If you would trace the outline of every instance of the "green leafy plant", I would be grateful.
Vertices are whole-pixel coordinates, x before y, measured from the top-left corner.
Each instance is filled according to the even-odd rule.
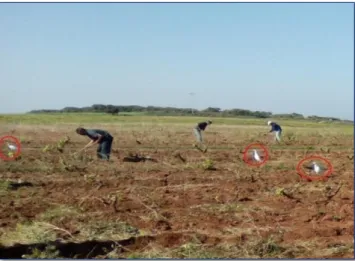
[[[201,167],[205,170],[216,170],[215,165],[214,167],[214,162],[210,159],[206,159],[201,165]]]
[[[67,135],[66,137],[60,140],[55,144],[49,145],[49,144],[45,146],[42,150],[44,153],[49,152],[60,151],[58,152],[63,153],[64,151],[65,145],[67,145],[70,141],[70,139]]]

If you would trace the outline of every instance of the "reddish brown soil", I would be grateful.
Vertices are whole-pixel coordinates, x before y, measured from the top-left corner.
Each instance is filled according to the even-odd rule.
[[[354,216],[353,160],[348,159],[349,152],[334,149],[326,154],[320,154],[331,160],[334,167],[334,172],[327,181],[309,182],[301,179],[296,171],[297,162],[307,155],[303,150],[292,149],[280,151],[272,150],[267,165],[272,167],[249,167],[242,160],[240,148],[233,150],[211,150],[204,154],[196,150],[180,150],[181,156],[186,159],[185,163],[174,156],[175,150],[144,150],[144,154],[154,157],[159,162],[123,163],[121,159],[128,153],[121,150],[113,154],[113,162],[105,163],[95,160],[89,163],[71,160],[67,153],[62,157],[72,164],[88,169],[71,172],[61,169],[59,161],[60,153],[49,153],[46,157],[39,149],[35,150],[23,145],[22,160],[3,163],[1,178],[15,180],[20,179],[34,183],[35,187],[25,187],[3,193],[0,202],[0,224],[2,233],[13,230],[17,223],[39,220],[41,214],[58,205],[71,206],[82,211],[84,215],[52,220],[52,224],[79,236],[82,225],[97,221],[108,222],[123,221],[153,237],[154,247],[175,248],[194,240],[211,249],[215,246],[227,245],[248,247],[251,243],[272,238],[276,243],[285,248],[281,257],[293,257],[287,250],[299,247],[293,256],[298,258],[311,257],[314,250],[319,257],[336,258],[353,257],[353,251],[341,252],[330,252],[325,251],[335,246],[348,246],[353,244]],[[138,241],[126,247],[132,252],[145,252],[150,243]],[[196,165],[208,158],[215,162],[216,171],[203,170]],[[276,195],[277,188],[283,188],[288,196]],[[43,141],[30,145],[34,147],[48,143]],[[51,166],[52,169],[40,171],[43,166]],[[73,143],[68,146],[79,148],[77,144]],[[132,150],[139,152],[139,146],[135,150],[131,142]],[[285,163],[283,167],[279,167],[281,161]],[[230,256],[242,258],[247,256]],[[318,252],[324,251],[324,256]],[[127,256],[130,252],[121,254]]]

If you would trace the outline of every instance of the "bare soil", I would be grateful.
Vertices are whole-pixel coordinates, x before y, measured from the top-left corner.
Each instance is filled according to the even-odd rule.
[[[1,239],[0,258],[20,258],[25,254],[36,255],[30,247],[38,249],[37,256],[45,252],[47,257],[51,257],[47,246],[52,245],[59,251],[56,256],[84,258],[132,257],[216,258],[220,257],[241,258],[261,258],[272,257],[295,258],[354,258],[353,244],[354,240],[354,161],[348,156],[353,154],[353,138],[346,136],[341,137],[324,134],[319,130],[319,136],[313,136],[305,130],[279,148],[260,135],[260,130],[251,131],[246,128],[232,128],[214,127],[213,131],[206,131],[205,138],[209,144],[209,149],[205,154],[193,147],[193,133],[180,126],[176,129],[158,126],[140,129],[115,130],[112,126],[107,128],[115,137],[111,162],[105,162],[95,159],[95,147],[81,157],[75,157],[70,154],[84,146],[89,140],[63,128],[50,131],[44,127],[39,131],[25,126],[10,135],[22,138],[22,152],[20,160],[0,163],[0,235]],[[296,166],[299,161],[310,155],[317,155],[327,158],[335,168],[328,180],[310,182],[297,175]],[[252,167],[243,162],[243,149],[251,143],[260,141],[269,148],[269,159],[263,167]],[[62,154],[56,150],[45,152],[41,150],[48,144],[54,144],[67,135],[71,137]],[[157,161],[125,162],[130,153],[151,157]],[[15,185],[21,182],[30,182],[25,185]],[[213,166],[216,170],[208,170]]]

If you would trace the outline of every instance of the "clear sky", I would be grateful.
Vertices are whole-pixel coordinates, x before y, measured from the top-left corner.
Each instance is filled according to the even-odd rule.
[[[1,94],[0,113],[19,113],[37,109],[60,109],[67,106],[89,106],[96,104],[191,107],[201,109],[208,107],[237,108],[285,113],[297,112],[306,115],[330,116],[350,119],[354,118],[354,4],[266,3],[207,3],[203,4],[181,3],[153,3],[149,4],[135,3],[87,3],[83,4],[65,3],[1,3],[0,9],[0,82]]]

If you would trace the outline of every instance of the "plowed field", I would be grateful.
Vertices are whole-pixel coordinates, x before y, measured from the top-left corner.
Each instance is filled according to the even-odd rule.
[[[79,156],[70,155],[85,145],[90,140],[75,133],[76,124],[59,123],[50,125],[30,124],[13,125],[2,123],[0,134],[14,136],[20,139],[22,147],[21,158],[15,161],[0,161],[0,237],[1,241],[0,258],[10,257],[19,258],[26,254],[31,257],[123,258],[153,257],[194,258],[281,258],[352,258],[354,254],[354,159],[353,135],[345,127],[329,125],[284,127],[283,142],[280,146],[272,142],[272,136],[268,136],[269,127],[264,125],[226,125],[212,124],[203,135],[209,148],[205,154],[194,148],[193,124],[178,123],[140,122],[105,124],[98,123],[84,124],[88,128],[100,128],[109,131],[114,137],[112,160],[106,163],[96,159],[96,147]],[[298,176],[296,168],[300,160],[312,155],[324,157],[332,163],[333,171],[326,181],[308,181]],[[267,147],[269,155],[267,162],[259,167],[251,167],[243,161],[243,150],[251,143],[260,143]],[[153,157],[156,161],[124,162],[123,158],[131,154]],[[55,149],[43,151],[46,145],[55,145],[67,135],[70,139],[62,152]]]

